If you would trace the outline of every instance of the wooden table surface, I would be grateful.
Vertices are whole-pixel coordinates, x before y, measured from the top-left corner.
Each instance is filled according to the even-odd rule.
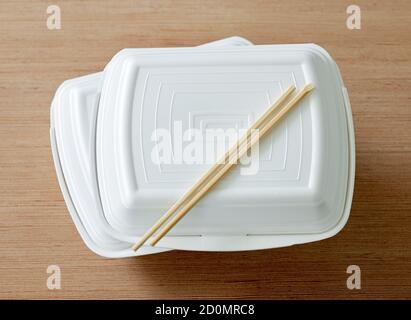
[[[0,11],[0,298],[313,298],[411,298],[411,70],[410,1],[356,1],[362,10],[361,30],[349,30],[346,26],[346,9],[351,1],[262,1],[196,1],[28,1],[0,0]],[[66,79],[100,71],[116,52],[125,47],[149,47],[192,46],[233,35],[244,36],[256,44],[314,42],[326,48],[338,63],[350,95],[356,132],[357,164],[354,200],[349,222],[337,236],[320,242],[273,250],[238,253],[214,253],[174,252],[137,258],[111,260],[98,257],[85,247],[71,220],[57,182],[50,148],[49,135],[50,102],[58,85]],[[47,267],[54,264],[61,267],[62,290],[49,290],[46,285]],[[51,3],[61,7],[62,26],[61,30],[48,30],[46,9]],[[362,289],[349,291],[346,286],[348,265],[358,265],[361,269]]]

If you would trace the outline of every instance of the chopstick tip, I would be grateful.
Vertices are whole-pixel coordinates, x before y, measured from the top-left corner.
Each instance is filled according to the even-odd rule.
[[[292,84],[287,88],[286,92],[289,93],[293,92],[296,88],[297,87],[293,84]]]
[[[310,92],[311,91],[315,88],[314,84],[310,83],[306,85],[304,89],[306,92]]]

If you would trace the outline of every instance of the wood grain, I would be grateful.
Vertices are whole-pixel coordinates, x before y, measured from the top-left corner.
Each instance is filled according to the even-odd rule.
[[[51,31],[46,28],[46,9],[50,1],[2,1],[0,5],[0,231],[0,298],[247,298],[342,298],[346,299],[367,298],[411,298],[411,93],[411,39],[409,33],[411,1],[355,1],[362,9],[362,30],[348,30],[345,25],[347,1],[223,1],[170,1],[53,1],[62,9],[62,29]],[[192,46],[232,35],[242,35],[257,44],[314,42],[326,48],[338,63],[350,95],[356,131],[357,165],[354,201],[349,223],[336,237],[320,242],[281,249],[240,253],[209,253],[173,252],[138,258],[111,260],[100,258],[89,251],[82,242],[70,218],[58,186],[51,155],[49,139],[49,120],[50,102],[57,87],[63,80],[102,70],[108,60],[123,47],[145,47]],[[352,264],[360,265],[362,272],[362,290],[351,291],[346,288],[346,267]],[[46,267],[58,263],[62,272],[62,290],[49,291],[46,286]]]

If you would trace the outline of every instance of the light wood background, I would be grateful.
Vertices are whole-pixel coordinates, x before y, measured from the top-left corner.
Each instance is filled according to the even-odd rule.
[[[22,1],[0,0],[0,298],[331,298],[411,298],[411,70],[410,1],[354,1],[362,9],[362,30],[348,30],[346,26],[346,8],[352,1],[294,1],[233,1],[138,1]],[[350,95],[356,131],[357,161],[355,193],[350,220],[342,232],[330,239],[315,243],[280,249],[242,253],[209,253],[173,252],[145,257],[114,260],[100,258],[87,249],[80,238],[66,208],[56,178],[49,144],[49,120],[50,102],[57,87],[63,80],[99,71],[117,51],[125,47],[193,46],[232,35],[242,35],[257,44],[314,42],[326,48],[338,63]],[[52,264],[60,265],[62,273],[62,290],[50,292],[46,286],[46,267]],[[46,7],[51,4],[59,5],[62,12],[62,30],[49,31],[46,26]],[[362,273],[362,290],[351,291],[346,288],[346,267],[353,264],[360,266]]]

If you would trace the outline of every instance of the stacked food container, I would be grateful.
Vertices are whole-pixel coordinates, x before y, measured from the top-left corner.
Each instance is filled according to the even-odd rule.
[[[90,249],[101,256],[115,258],[157,253],[174,249],[210,251],[239,251],[282,247],[325,239],[338,233],[347,222],[352,201],[355,167],[354,129],[348,95],[336,64],[324,49],[314,44],[282,45],[254,45],[244,38],[234,37],[191,48],[124,49],[115,55],[102,72],[65,81],[57,90],[51,106],[51,145],[59,183],[71,216],[83,240]],[[155,247],[146,245],[136,252],[130,248],[196,180],[212,164],[179,162],[159,163],[153,161],[154,133],[161,128],[173,132],[174,124],[180,123],[183,129],[196,129],[201,132],[209,128],[247,128],[291,83],[300,89],[307,83],[313,83],[316,89],[260,142],[259,149],[258,170],[251,174],[241,174],[241,165],[237,166]],[[176,139],[169,139],[170,149],[175,150]]]

